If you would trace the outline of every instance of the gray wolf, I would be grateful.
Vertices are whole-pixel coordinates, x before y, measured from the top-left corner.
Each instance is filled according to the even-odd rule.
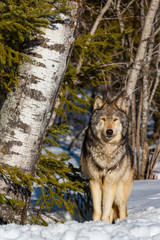
[[[84,140],[81,153],[81,169],[85,176],[89,178],[90,187],[93,203],[93,221],[103,220],[110,224],[118,218],[122,220],[127,217],[127,200],[131,192],[133,181],[133,160],[130,148],[128,144],[127,137],[128,121],[125,102],[123,98],[119,97],[116,101],[109,104],[105,102],[98,96],[94,102],[93,111]]]

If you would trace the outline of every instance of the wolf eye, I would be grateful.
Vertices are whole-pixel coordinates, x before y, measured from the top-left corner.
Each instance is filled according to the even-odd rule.
[[[103,117],[100,119],[103,121],[105,121],[105,118]]]
[[[114,118],[114,121],[117,121],[118,119],[119,118]]]

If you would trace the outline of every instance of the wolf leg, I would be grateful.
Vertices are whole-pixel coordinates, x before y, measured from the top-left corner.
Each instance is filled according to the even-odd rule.
[[[127,201],[131,191],[132,187],[132,181],[128,181],[126,182],[120,181],[118,184],[117,190],[116,192],[115,201],[118,207],[119,212],[119,216],[120,220],[122,220],[127,217]]]
[[[122,203],[118,206],[119,212],[119,216],[120,220],[122,220],[126,218],[127,216],[127,203],[125,202],[120,202]]]
[[[90,182],[90,186],[92,198],[93,204],[93,221],[97,221],[101,219],[102,212],[101,208],[102,194],[102,181],[99,179],[91,179]]]
[[[106,181],[108,180],[104,179],[103,188],[103,207],[102,220],[106,221],[107,223],[111,224],[113,220],[113,211],[112,207],[115,196],[116,187],[116,183],[110,183]]]
[[[119,218],[119,211],[118,207],[114,202],[112,207],[113,211],[113,221],[116,221],[117,218]]]

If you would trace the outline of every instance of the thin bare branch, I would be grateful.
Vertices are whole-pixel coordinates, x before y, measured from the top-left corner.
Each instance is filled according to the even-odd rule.
[[[75,145],[79,137],[83,134],[84,134],[88,127],[89,126],[85,126],[81,131],[77,133],[77,134],[71,142],[68,148],[68,150],[72,150],[70,149],[73,148]]]
[[[122,12],[121,14],[123,15],[129,8],[130,6],[135,0],[131,0],[127,6]]]
[[[125,62],[119,62],[115,63],[105,64],[101,65],[101,68],[112,66],[125,65],[126,67],[126,64],[128,68],[129,66],[129,64]]]
[[[96,19],[96,20],[93,25],[90,32],[90,33],[92,37],[95,33],[99,24],[102,19],[103,16],[109,8],[112,2],[112,0],[108,0],[105,5],[101,10],[99,14]]]
[[[108,0],[105,5],[100,11],[100,12],[95,21],[90,31],[90,35],[93,36],[95,33],[98,27],[98,26],[104,15],[110,6],[112,2],[112,0]],[[80,71],[84,60],[84,55],[83,52],[80,56],[78,64],[77,65],[76,72],[78,75]],[[87,46],[88,44],[89,46],[89,42],[92,40],[89,39],[86,44],[86,48]]]

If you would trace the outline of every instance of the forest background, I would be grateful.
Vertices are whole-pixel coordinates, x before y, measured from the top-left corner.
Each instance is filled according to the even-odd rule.
[[[27,221],[32,223],[47,224],[41,214],[44,208],[50,209],[53,204],[57,204],[59,208],[64,204],[67,210],[73,213],[75,204],[79,207],[79,214],[84,214],[81,208],[82,204],[89,206],[88,182],[81,175],[79,170],[67,163],[69,158],[65,153],[57,155],[47,150],[46,146],[56,144],[60,134],[67,134],[74,128],[75,138],[69,147],[76,143],[78,137],[84,134],[89,118],[95,96],[100,95],[105,99],[111,101],[123,95],[128,103],[129,125],[129,140],[134,154],[135,164],[135,179],[145,179],[154,178],[153,169],[160,156],[160,100],[160,46],[159,42],[160,20],[159,1],[135,1],[114,0],[102,1],[57,1],[50,1],[40,0],[20,1],[0,1],[0,97],[1,121],[6,119],[4,107],[9,95],[17,91],[23,81],[29,81],[24,78],[22,79],[20,71],[23,67],[25,62],[32,64],[31,58],[33,54],[30,48],[34,49],[37,46],[46,46],[48,41],[41,29],[47,28],[51,24],[60,24],[64,25],[65,21],[61,15],[70,16],[73,30],[76,41],[68,40],[71,50],[65,55],[70,61],[66,63],[67,70],[65,76],[62,75],[53,104],[49,111],[53,113],[45,125],[43,134],[47,131],[44,147],[44,154],[38,157],[38,164],[33,172],[22,169],[11,163],[4,161],[3,156],[10,156],[11,152],[8,147],[10,143],[5,136],[2,123],[1,126],[1,169],[1,180],[9,185],[9,189],[5,193],[1,190],[0,199],[2,210],[6,212],[6,218],[1,216],[1,223],[14,222],[23,223]],[[30,195],[34,182],[42,187],[42,195],[37,204],[39,205],[38,211],[29,207]],[[63,49],[59,43],[52,47],[51,51],[62,53]],[[12,123],[12,130],[4,130],[10,131],[10,135],[14,137],[14,129],[21,127],[22,123],[14,124]],[[154,122],[153,134],[149,135],[150,119]],[[37,55],[42,61],[37,67],[42,67],[43,56]],[[38,144],[37,148],[40,153],[43,144]],[[24,133],[28,131],[28,125],[23,126]],[[10,192],[14,192],[14,197],[9,196]],[[78,5],[78,12],[73,12]],[[39,101],[44,102],[43,95]],[[15,218],[15,211],[19,217]],[[29,213],[31,218],[26,218]],[[36,79],[32,76],[32,81]],[[23,88],[28,86],[24,84]]]

